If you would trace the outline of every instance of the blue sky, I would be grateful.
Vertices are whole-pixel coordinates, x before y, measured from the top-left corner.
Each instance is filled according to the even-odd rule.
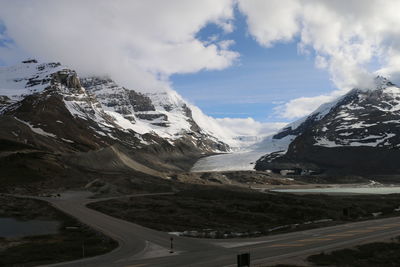
[[[334,88],[333,84],[330,80],[328,72],[316,68],[314,64],[314,56],[299,53],[297,47],[298,39],[285,43],[277,43],[268,48],[260,46],[248,33],[244,16],[236,11],[234,23],[235,28],[233,32],[225,34],[216,24],[209,24],[198,33],[198,37],[202,40],[208,40],[209,36],[218,35],[224,39],[231,39],[236,42],[230,48],[240,53],[240,58],[234,65],[223,70],[205,70],[192,74],[175,74],[171,78],[173,88],[187,99],[201,108],[206,114],[219,118],[227,117],[236,118],[244,118],[251,117],[262,122],[286,121],[275,113],[274,107],[295,98],[302,97],[309,97],[331,92]]]

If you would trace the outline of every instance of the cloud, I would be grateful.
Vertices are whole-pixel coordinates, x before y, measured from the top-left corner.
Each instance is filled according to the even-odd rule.
[[[241,147],[237,139],[238,136],[251,136],[262,137],[270,135],[275,133],[279,130],[283,128],[287,123],[283,122],[278,122],[264,123],[257,121],[252,118],[214,118],[210,116],[205,115],[199,108],[193,105],[189,105],[192,111],[192,115],[197,124],[204,130],[227,143],[232,147]]]
[[[318,108],[321,104],[326,103],[332,101],[341,95],[345,93],[345,92],[341,90],[337,90],[327,95],[321,95],[313,97],[302,97],[294,99],[282,105],[277,106],[275,109],[275,113],[280,117],[291,120],[296,118],[303,117],[308,115]]]
[[[398,12],[400,8],[400,2],[396,0],[274,0],[267,1],[259,0],[238,0],[239,9],[246,15],[249,33],[262,45],[268,47],[278,42],[297,41],[300,52],[315,55],[317,67],[328,70],[334,83],[341,93],[355,87],[367,87],[372,85],[373,76],[379,73],[383,74],[394,80],[400,80],[400,23]],[[329,100],[338,94],[334,92],[330,94],[313,98],[301,98],[293,100],[280,108],[282,117],[291,118],[302,116],[321,101]]]
[[[134,88],[147,89],[169,87],[168,77],[175,73],[190,73],[202,70],[218,70],[231,66],[240,54],[229,49],[230,40],[219,40],[223,43],[205,43],[195,37],[200,29],[210,23],[216,24],[225,32],[233,31],[233,0],[211,0],[197,1],[175,0],[165,1],[161,0],[131,1],[86,0],[86,1],[73,0],[63,1],[39,0],[37,1],[2,1],[0,12],[0,20],[6,28],[2,35],[13,40],[13,45],[0,46],[0,59],[9,64],[14,63],[29,55],[48,61],[60,61],[85,75],[98,74],[109,75],[124,85]]]
[[[250,118],[219,118],[215,119],[221,126],[225,128],[230,130],[233,134],[233,136],[267,136],[276,133],[280,129],[284,127],[288,123],[282,122],[273,122],[263,123],[255,120],[249,117]]]
[[[297,17],[301,7],[299,1],[293,0],[270,0],[266,1],[260,0],[239,0],[238,3],[239,8],[247,17],[247,22],[251,35],[261,44],[268,47],[277,41],[290,41],[299,30],[299,26],[297,22]]]

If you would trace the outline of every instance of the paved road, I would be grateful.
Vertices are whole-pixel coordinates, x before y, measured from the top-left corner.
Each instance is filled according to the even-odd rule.
[[[180,237],[174,237],[175,253],[169,253],[170,235],[166,233],[153,230],[97,212],[86,207],[86,204],[98,200],[88,200],[85,195],[78,196],[73,194],[64,196],[60,199],[54,198],[45,198],[57,208],[77,218],[84,223],[102,232],[118,241],[120,245],[117,249],[105,255],[78,261],[57,264],[52,266],[127,266],[131,267],[148,266],[235,266],[236,254],[250,251],[253,265],[262,265],[279,262],[290,257],[313,254],[337,248],[346,247],[366,242],[394,237],[400,234],[400,217],[372,220],[329,227],[310,230],[257,238],[219,240],[199,239]]]
[[[245,239],[214,242],[212,243],[231,249],[222,251],[206,251],[198,253],[189,253],[180,255],[175,258],[158,258],[143,260],[130,261],[128,266],[231,266],[235,266],[236,254],[250,251],[253,266],[271,264],[275,264],[292,257],[314,254],[325,251],[337,248],[346,247],[370,241],[386,239],[400,235],[400,217],[393,218],[367,221],[311,230],[260,238]]]
[[[64,194],[60,197],[34,197],[34,198],[50,202],[53,206],[62,211],[73,216],[83,223],[90,226],[119,242],[119,247],[113,251],[104,255],[92,258],[64,263],[55,264],[52,266],[111,266],[114,264],[117,266],[125,266],[125,262],[134,260],[175,255],[183,251],[187,252],[205,251],[218,249],[218,246],[208,242],[189,238],[174,236],[174,248],[175,254],[170,254],[170,239],[172,236],[164,232],[157,231],[129,222],[110,216],[86,207],[87,204],[95,202],[113,199],[122,197],[115,197],[95,199],[87,199],[91,195],[86,192],[73,192]],[[175,193],[166,193],[144,194],[127,195],[123,197],[135,197],[153,195],[166,195]]]

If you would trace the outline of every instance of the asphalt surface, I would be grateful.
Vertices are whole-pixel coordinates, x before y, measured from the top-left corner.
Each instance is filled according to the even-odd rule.
[[[49,202],[58,209],[75,217],[82,222],[98,230],[119,242],[119,247],[112,252],[99,256],[76,261],[55,264],[51,266],[125,266],[129,267],[154,266],[236,266],[236,257],[238,253],[250,252],[253,266],[275,264],[288,259],[355,245],[362,243],[386,239],[400,235],[400,217],[395,217],[365,221],[309,230],[256,238],[227,239],[223,240],[200,239],[172,236],[166,233],[154,230],[129,222],[112,217],[86,207],[88,203],[105,199],[89,200],[85,194],[67,194],[59,198],[39,198]],[[170,237],[173,237],[174,253],[170,253]]]

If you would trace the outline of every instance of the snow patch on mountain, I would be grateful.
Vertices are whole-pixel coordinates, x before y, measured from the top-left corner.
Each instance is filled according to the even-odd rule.
[[[192,105],[188,105],[192,111],[192,115],[194,120],[199,126],[201,128],[208,134],[215,137],[220,140],[221,140],[230,146],[232,150],[237,150],[244,146],[239,140],[235,139],[236,134],[226,127],[222,127],[220,123],[216,119],[206,115],[196,106]]]
[[[0,68],[0,95],[8,97],[13,100],[21,100],[24,96],[40,92],[50,85],[51,74],[55,73],[64,69],[65,68],[58,63],[39,63],[35,60],[30,60],[23,63],[12,66]]]
[[[386,146],[391,144],[387,140],[397,135],[393,133],[389,133],[382,136],[378,135],[370,135],[362,138],[348,139],[343,139],[329,140],[325,137],[319,137],[315,139],[316,143],[314,144],[315,146],[332,147],[359,146],[366,146],[373,147]]]
[[[32,125],[28,122],[21,120],[15,117],[14,117],[16,120],[24,124],[30,128],[34,133],[47,137],[57,138],[57,136],[51,133],[49,133],[38,127],[36,127]]]

